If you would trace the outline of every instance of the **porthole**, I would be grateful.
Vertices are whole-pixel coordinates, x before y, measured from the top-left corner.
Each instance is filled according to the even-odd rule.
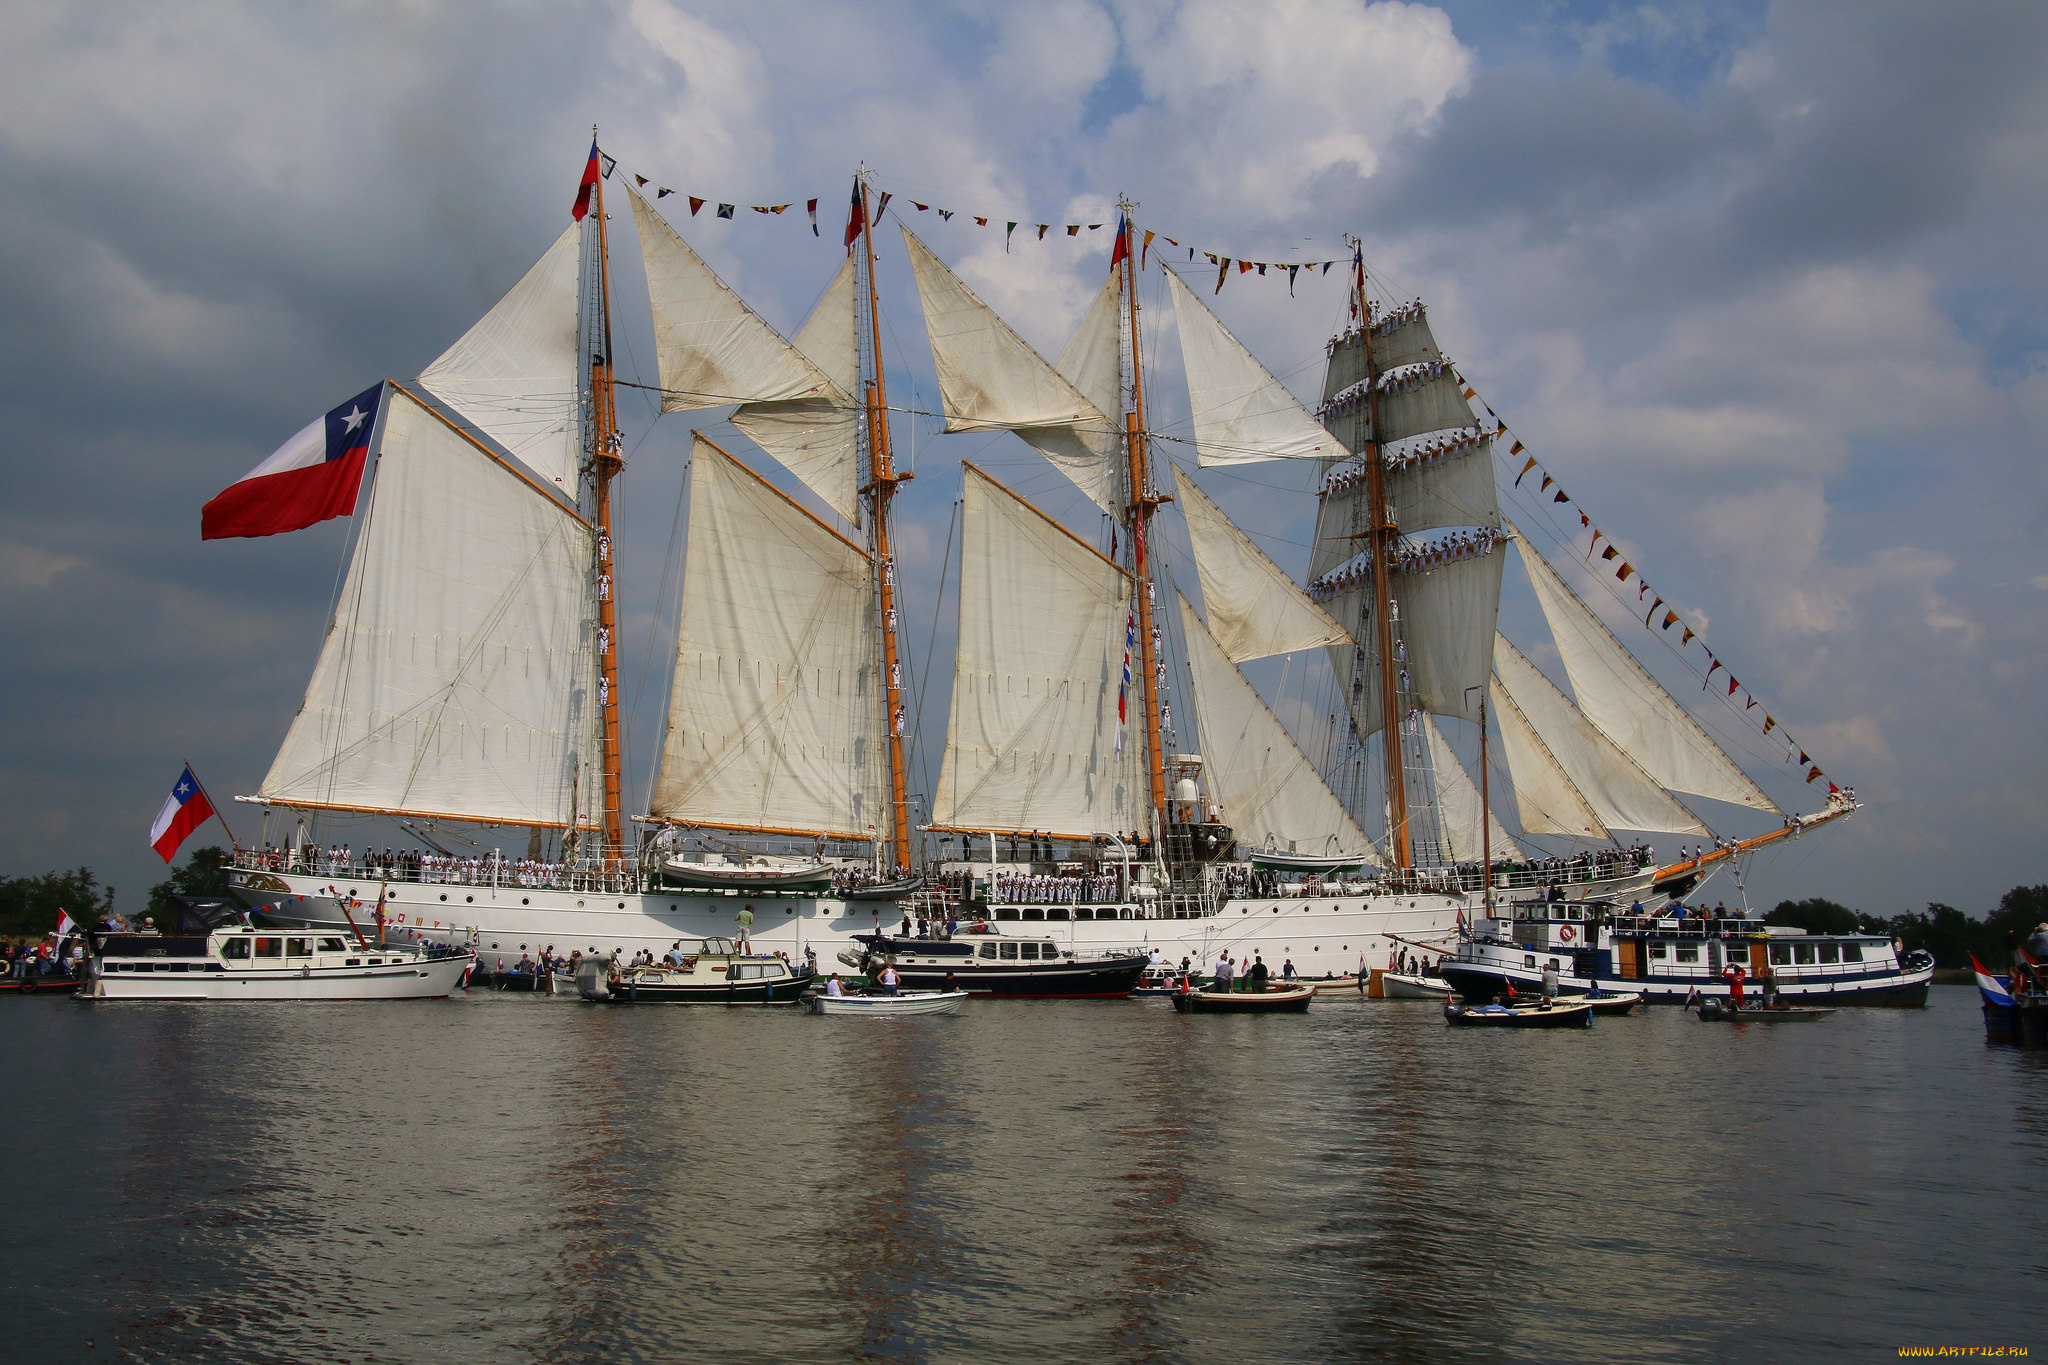
[[[348,894],[352,897],[356,897],[358,894],[358,888],[350,888]]]
[[[465,903],[473,903],[473,895],[465,895]]]
[[[440,902],[446,902],[448,898],[446,894],[442,893],[439,897]]]
[[[671,903],[670,909],[672,913],[678,911],[679,908],[677,904]]]
[[[1247,914],[1249,910],[1245,908],[1241,908],[1240,914]]]
[[[530,898],[522,898],[522,905],[530,905]]]
[[[622,910],[625,908],[623,902],[617,902],[617,908]]]
[[[1277,915],[1279,912],[1279,907],[1275,906],[1271,912]]]

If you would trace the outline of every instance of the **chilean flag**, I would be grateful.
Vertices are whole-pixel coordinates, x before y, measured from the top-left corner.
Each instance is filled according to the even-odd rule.
[[[597,143],[594,138],[589,156],[572,209],[572,218],[580,222],[588,213],[593,193],[601,178],[600,153]]]
[[[216,813],[188,764],[156,818],[151,831],[151,846],[168,864],[173,861],[179,847],[190,834]]]
[[[384,388],[381,382],[308,425],[202,509],[202,539],[265,536],[291,531],[353,513]]]

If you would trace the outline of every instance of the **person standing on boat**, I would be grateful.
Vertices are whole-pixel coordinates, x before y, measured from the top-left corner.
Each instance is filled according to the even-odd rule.
[[[1541,980],[1542,995],[1546,1003],[1553,1001],[1558,994],[1559,982],[1558,964],[1554,958],[1546,961]]]
[[[1224,993],[1231,992],[1235,968],[1229,953],[1225,951],[1218,959],[1213,975],[1212,990]]]
[[[734,915],[738,926],[738,946],[742,955],[751,953],[751,927],[754,921],[754,913],[750,905],[743,905],[741,910]]]
[[[888,996],[894,996],[899,994],[900,979],[892,963],[886,964],[876,980],[881,994]]]
[[[1776,974],[1767,960],[1759,969],[1757,977],[1763,1007],[1767,1009],[1775,1008],[1778,1002],[1778,986]]]
[[[1746,973],[1740,962],[1730,962],[1724,969],[1722,974],[1729,987],[1731,1008],[1738,1012],[1744,1007],[1744,988]]]
[[[1266,989],[1270,973],[1261,955],[1255,953],[1255,961],[1247,974],[1247,989],[1253,993],[1263,993]]]
[[[1297,970],[1289,957],[1283,961],[1282,974],[1283,981],[1292,984],[1297,978]]]

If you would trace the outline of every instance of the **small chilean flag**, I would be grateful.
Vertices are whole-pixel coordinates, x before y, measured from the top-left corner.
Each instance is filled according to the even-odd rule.
[[[601,178],[600,155],[597,143],[594,138],[589,156],[572,209],[573,220],[581,221],[589,211],[592,195]]]
[[[1129,228],[1127,216],[1120,216],[1110,267],[1113,272],[1129,254]]]
[[[383,391],[381,382],[304,427],[272,455],[202,508],[202,539],[265,536],[292,531],[353,512]]]
[[[173,861],[178,849],[187,837],[215,813],[206,795],[188,765],[156,818],[151,831],[151,846],[168,864]]]

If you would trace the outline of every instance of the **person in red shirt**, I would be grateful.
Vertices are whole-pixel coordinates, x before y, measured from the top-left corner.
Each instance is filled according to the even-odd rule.
[[[1731,962],[1724,970],[1722,974],[1729,986],[1731,1008],[1739,1012],[1744,1006],[1744,987],[1746,976],[1745,970],[1740,963]]]

